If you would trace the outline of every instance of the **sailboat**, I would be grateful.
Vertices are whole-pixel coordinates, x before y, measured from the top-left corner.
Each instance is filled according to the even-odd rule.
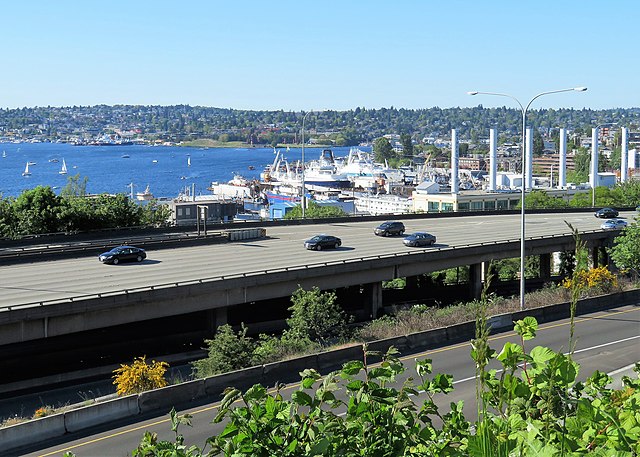
[[[64,175],[68,173],[66,163],[63,157],[62,162],[62,166],[60,172],[59,170],[59,174]]]
[[[3,150],[2,157],[5,158],[7,157],[7,154],[5,150]]]
[[[191,165],[191,158],[189,155],[188,160],[188,167],[192,166]]]
[[[31,172],[29,170],[29,162],[27,162],[26,165],[25,170],[22,174],[22,176],[30,176],[31,174]]]

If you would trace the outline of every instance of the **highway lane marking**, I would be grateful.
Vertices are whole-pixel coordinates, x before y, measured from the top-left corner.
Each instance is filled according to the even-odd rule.
[[[589,351],[612,345],[629,341],[640,338],[640,335],[635,335],[637,336],[630,337],[593,346],[574,351],[573,350],[573,354]],[[469,381],[474,380],[478,377],[476,376],[461,379],[453,382],[453,384],[456,384]],[[609,374],[615,374],[618,372],[624,371],[627,367],[622,368],[612,372]],[[505,370],[502,369],[497,369],[496,372],[499,373]],[[565,351],[564,355],[568,355],[570,353]]]
[[[165,418],[149,424],[136,426],[132,428],[112,433],[108,435],[80,443],[55,451],[44,454],[40,454],[39,457],[46,457],[73,450],[88,445],[93,444],[120,436],[126,434],[170,422],[170,418]],[[470,345],[470,341],[460,344],[434,350],[426,351],[408,356],[398,358],[404,361],[417,359],[428,354],[439,353],[462,348]],[[602,315],[590,317],[579,317],[575,319],[575,323],[586,322],[592,320],[597,320],[623,314],[640,311],[639,307],[631,309],[618,311]],[[220,407],[221,401],[204,408],[188,413],[192,416],[210,411]],[[546,330],[570,325],[570,321],[566,322],[546,325],[539,327],[538,332]],[[490,337],[488,341],[494,341],[509,338],[515,336],[515,332],[511,331],[501,335]],[[286,385],[282,390],[284,391],[299,387],[300,383]],[[454,381],[454,384],[476,378],[471,376],[471,378]],[[616,343],[611,342],[596,346],[597,347]],[[626,340],[640,337],[640,336],[627,338]],[[375,367],[378,363],[370,365]],[[275,390],[269,389],[270,393]],[[581,351],[587,350],[583,348]]]

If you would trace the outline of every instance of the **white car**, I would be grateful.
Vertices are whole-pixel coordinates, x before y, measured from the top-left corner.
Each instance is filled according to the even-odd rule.
[[[628,225],[626,221],[621,219],[611,219],[606,221],[601,224],[601,229],[609,230],[618,229],[622,229],[626,227]]]

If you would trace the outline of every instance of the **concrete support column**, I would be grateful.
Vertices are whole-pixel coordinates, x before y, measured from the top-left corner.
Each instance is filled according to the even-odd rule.
[[[489,168],[490,172],[489,179],[489,185],[488,190],[492,191],[496,190],[497,161],[497,138],[496,129],[490,129],[490,137],[489,141],[490,151],[490,161]]]
[[[477,263],[469,265],[469,279],[470,293],[472,298],[477,299],[481,298],[482,287],[483,269],[483,263]]]
[[[591,249],[592,265],[593,268],[597,268],[599,265],[600,252],[600,248],[599,246],[595,246]]]
[[[227,306],[222,308],[218,308],[212,309],[206,311],[207,329],[213,333],[217,332],[217,328],[228,323],[228,310]]]
[[[610,257],[605,246],[600,246],[599,248],[599,252],[600,266],[605,266],[609,268],[611,261],[610,262]]]
[[[382,283],[380,280],[379,282],[371,283],[363,285],[364,297],[365,314],[367,314],[370,319],[374,319],[378,317],[383,306],[382,299]]]
[[[540,254],[540,278],[545,282],[549,282],[551,278],[551,260],[552,256],[551,253]]]
[[[622,127],[621,132],[621,169],[620,182],[626,182],[628,178],[628,172],[629,168],[628,161],[628,130],[626,127]]]
[[[411,290],[417,290],[419,286],[418,287],[419,281],[419,276],[410,276],[405,278],[406,282],[406,286],[405,284],[406,289]]]
[[[526,190],[530,190],[533,189],[533,135],[533,129],[529,128],[526,131],[525,140],[526,148],[526,170],[522,170],[525,174],[523,184]]]
[[[567,146],[566,141],[567,137],[566,133],[566,129],[561,128],[559,134],[559,173],[558,188],[562,188],[566,186],[566,164]]]

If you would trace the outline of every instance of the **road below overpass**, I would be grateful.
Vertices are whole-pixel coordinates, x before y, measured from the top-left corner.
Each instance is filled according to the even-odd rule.
[[[173,284],[181,282],[270,270],[321,264],[325,262],[342,261],[409,252],[417,249],[405,247],[399,237],[381,238],[373,235],[373,228],[380,222],[368,221],[270,227],[266,239],[230,243],[183,247],[150,251],[145,262],[112,266],[100,264],[96,258],[88,257],[37,262],[0,267],[0,310],[26,304],[68,299],[89,294],[102,294],[115,293],[123,290]],[[437,235],[437,243],[434,249],[520,239],[520,215],[484,215],[446,218],[412,219],[404,220],[408,232],[426,231]],[[565,221],[581,231],[598,230],[602,221],[589,213],[532,214],[527,216],[526,233],[527,238],[571,233]],[[304,250],[303,241],[318,233],[328,233],[342,238],[343,244],[340,249],[320,252]],[[628,212],[620,215],[631,221],[636,213]]]
[[[576,319],[575,335],[577,341],[574,358],[581,366],[579,377],[582,381],[595,371],[610,372],[640,361],[640,305],[621,307],[582,316]],[[150,418],[145,421],[116,427],[86,436],[68,436],[66,442],[30,451],[29,456],[60,456],[66,451],[72,451],[78,456],[127,456],[136,447],[145,431],[157,432],[161,439],[174,440],[167,415]],[[452,401],[464,400],[466,417],[473,417],[475,394],[474,365],[469,355],[470,343],[463,343],[414,354],[403,354],[406,368],[412,368],[414,358],[433,358],[434,372],[453,374],[455,383],[455,391],[443,400],[443,406]],[[185,435],[186,443],[202,446],[207,437],[219,432],[210,422],[216,414],[218,402],[182,411],[193,415],[193,427],[182,427],[179,431]],[[533,346],[545,346],[557,351],[566,351],[569,343],[569,320],[540,324],[536,339],[527,342],[525,350],[530,351]],[[490,337],[491,348],[499,350],[506,341],[519,342],[514,332],[502,332]],[[291,383],[283,391],[289,394],[300,386]],[[402,382],[405,377],[397,381]]]

